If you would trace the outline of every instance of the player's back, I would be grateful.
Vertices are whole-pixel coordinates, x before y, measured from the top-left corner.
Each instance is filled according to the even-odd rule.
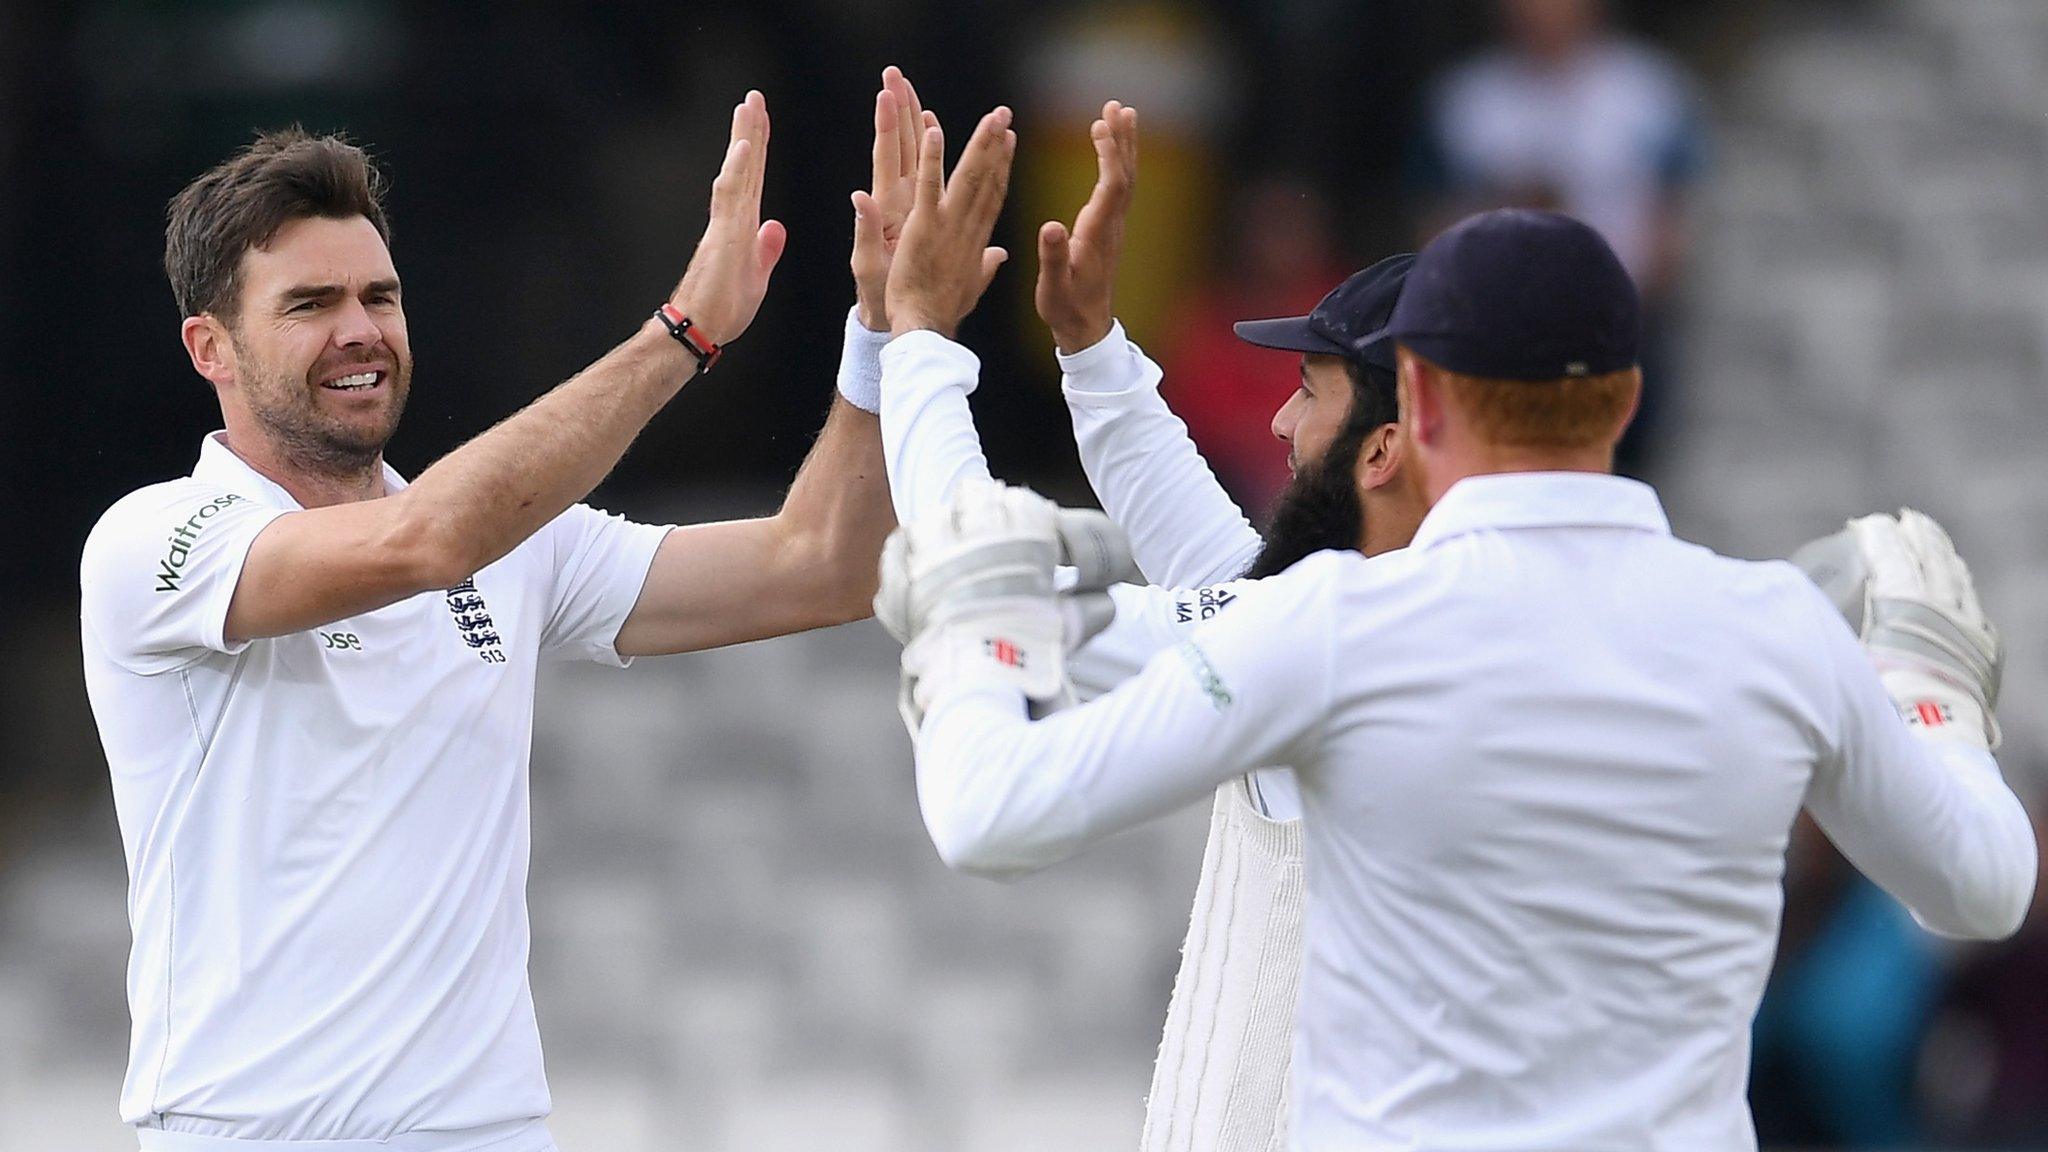
[[[1791,566],[1732,561],[1670,538],[1649,489],[1605,477],[1497,477],[1458,493],[1475,515],[1436,517],[1411,551],[1376,561],[1331,557],[1338,660],[1328,732],[1300,775],[1307,818],[1311,909],[1297,1054],[1305,1145],[1464,1148],[1744,1147],[1755,1141],[1744,1101],[1748,1028],[1774,953],[1785,839],[1807,789],[1829,713],[1827,667],[1813,656],[1816,629],[1846,630]]]

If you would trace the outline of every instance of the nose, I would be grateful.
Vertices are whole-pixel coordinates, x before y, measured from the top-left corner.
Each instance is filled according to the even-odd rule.
[[[1299,422],[1299,408],[1302,394],[1297,390],[1275,413],[1270,426],[1273,435],[1282,442],[1292,444],[1294,434]]]
[[[337,311],[333,341],[338,348],[349,348],[375,344],[382,340],[382,330],[360,300],[351,297],[343,301]]]

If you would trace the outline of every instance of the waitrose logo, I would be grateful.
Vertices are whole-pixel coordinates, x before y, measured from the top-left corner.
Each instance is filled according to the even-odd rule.
[[[159,562],[155,592],[176,592],[184,575],[184,569],[189,560],[191,547],[205,529],[207,521],[235,503],[244,501],[243,497],[231,493],[215,498],[201,507],[184,522],[174,527],[168,538],[169,546],[167,553]]]

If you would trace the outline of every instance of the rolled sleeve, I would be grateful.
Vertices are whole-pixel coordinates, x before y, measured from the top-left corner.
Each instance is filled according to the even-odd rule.
[[[631,663],[631,657],[621,655],[616,648],[618,634],[637,603],[658,550],[672,527],[642,524],[580,504],[574,506],[547,526],[554,575],[550,611],[541,642],[541,652],[551,659],[582,660],[622,667]]]

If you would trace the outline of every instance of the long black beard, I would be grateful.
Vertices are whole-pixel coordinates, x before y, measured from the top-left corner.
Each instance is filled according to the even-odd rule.
[[[1308,556],[1327,549],[1358,549],[1363,536],[1364,514],[1354,474],[1364,436],[1341,435],[1320,460],[1298,471],[1277,500],[1261,551],[1245,574],[1246,578],[1262,578],[1278,574]]]

